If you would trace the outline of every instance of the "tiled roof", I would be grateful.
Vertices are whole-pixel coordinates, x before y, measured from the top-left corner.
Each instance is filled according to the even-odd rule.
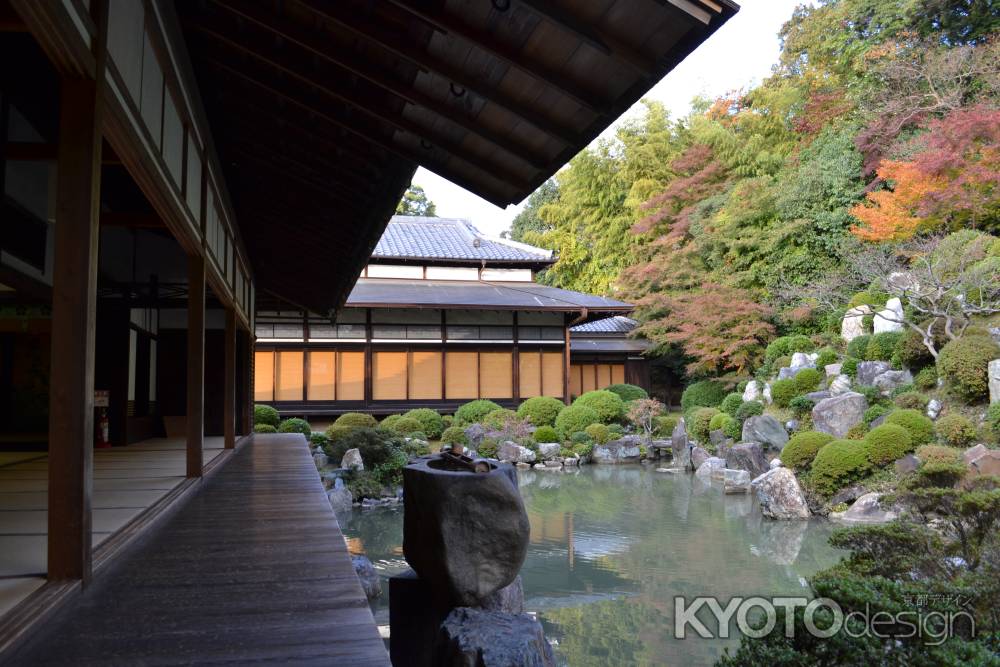
[[[466,219],[408,216],[392,216],[372,255],[373,259],[436,259],[468,261],[485,261],[546,264],[552,263],[555,259],[551,251],[509,240],[488,238]]]
[[[611,317],[584,323],[571,328],[572,334],[626,334],[632,331],[637,325],[637,321],[624,316],[614,316]]]

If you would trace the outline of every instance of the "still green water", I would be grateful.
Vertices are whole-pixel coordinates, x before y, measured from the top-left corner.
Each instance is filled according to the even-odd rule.
[[[720,484],[707,484],[693,476],[658,473],[645,466],[585,466],[574,472],[519,471],[520,487],[531,522],[531,543],[522,571],[526,611],[536,612],[562,663],[570,665],[711,665],[727,647],[738,646],[738,635],[728,639],[674,638],[674,597],[718,596],[723,606],[733,596],[809,595],[805,578],[837,562],[842,554],[826,543],[833,526],[822,520],[781,522],[763,519],[750,495],[723,495]],[[401,550],[403,513],[401,508],[355,509],[344,527],[352,552],[367,554],[384,579],[407,569]],[[383,596],[373,604],[377,623],[388,624],[388,586],[383,580]]]

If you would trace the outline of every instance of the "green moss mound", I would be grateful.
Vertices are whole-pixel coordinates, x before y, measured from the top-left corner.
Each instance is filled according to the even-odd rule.
[[[462,427],[452,426],[446,429],[442,432],[440,440],[442,444],[452,445],[457,444],[463,445],[468,445],[468,439]]]
[[[793,469],[804,470],[811,464],[820,449],[834,439],[832,435],[817,431],[803,431],[792,436],[781,451],[780,458],[785,466]]]
[[[440,414],[434,410],[427,408],[419,408],[408,411],[404,414],[404,418],[409,418],[416,419],[422,426],[421,430],[428,438],[435,439],[439,438],[445,427],[444,422]]]
[[[920,411],[912,409],[903,409],[892,412],[886,419],[886,423],[899,425],[909,431],[913,445],[917,446],[922,444],[926,444],[932,441],[934,436],[934,423]]]
[[[480,422],[486,415],[495,410],[501,409],[501,406],[494,402],[486,399],[477,399],[464,404],[457,409],[455,413],[455,425],[460,426],[465,426],[474,423]]]
[[[899,425],[887,423],[874,428],[865,435],[864,441],[869,460],[873,466],[886,466],[913,450],[913,442],[908,430]]]
[[[277,410],[271,406],[258,404],[254,406],[254,425],[258,424],[269,425],[277,428],[280,422],[280,416]]]
[[[569,439],[571,435],[580,432],[584,432],[587,426],[600,422],[599,415],[592,409],[583,405],[573,405],[563,409],[559,414],[556,420],[555,427],[557,431],[563,439]]]
[[[533,435],[534,442],[543,443],[561,442],[558,434],[553,426],[543,425],[536,429]]]
[[[312,429],[310,425],[306,420],[299,418],[290,418],[282,421],[279,425],[277,431],[281,433],[300,433],[308,437],[312,434]]]
[[[377,424],[377,420],[371,415],[363,413],[346,413],[341,415],[335,420],[334,425],[347,426],[357,428],[374,428]]]
[[[779,407],[788,407],[792,399],[801,394],[794,379],[784,379],[773,382],[771,386],[771,393],[773,402]]]
[[[608,424],[619,422],[625,417],[626,407],[620,396],[608,390],[597,390],[584,393],[573,401],[573,405],[589,408],[596,412],[601,423]]]
[[[648,392],[644,389],[636,385],[623,383],[609,385],[606,390],[616,394],[625,402],[641,399],[648,398]]]
[[[262,424],[255,424],[253,429],[255,433],[265,434],[270,433],[277,433],[276,427],[270,424],[260,423]]]
[[[870,469],[865,444],[861,441],[841,439],[832,441],[821,447],[812,462],[810,480],[816,491],[826,496],[830,496],[849,483],[864,476]]]
[[[802,394],[814,391],[817,389],[824,376],[819,370],[812,368],[804,368],[797,373],[792,380],[796,389],[796,394]]]
[[[591,424],[585,428],[585,432],[598,444],[604,444],[608,442],[612,439],[612,433],[606,424]]]
[[[564,403],[556,398],[544,396],[530,398],[521,403],[517,410],[518,416],[528,419],[534,426],[553,426],[558,415],[561,410],[566,407]]]

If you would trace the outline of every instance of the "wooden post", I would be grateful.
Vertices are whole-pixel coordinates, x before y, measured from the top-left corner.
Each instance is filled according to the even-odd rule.
[[[224,446],[228,449],[235,448],[236,424],[236,338],[237,332],[235,307],[226,308],[225,332],[224,371]]]
[[[80,579],[87,583],[92,573],[92,518],[91,511],[94,423],[94,378],[101,152],[102,146],[100,88],[94,80],[62,79],[61,88],[54,264],[53,271],[48,475],[48,576],[50,580]]]
[[[570,345],[570,330],[567,322],[564,326],[564,401],[568,406],[571,402],[570,389],[570,374],[571,368]]]
[[[201,477],[203,468],[204,413],[204,349],[205,331],[204,327],[205,311],[205,261],[202,255],[188,255],[188,262],[187,358],[187,451],[186,469],[188,477]]]
[[[514,311],[513,316],[512,339],[513,343],[512,360],[512,395],[515,403],[520,403],[520,368],[519,345],[519,333],[518,312]]]
[[[250,434],[253,430],[255,387],[255,337],[249,329],[245,334],[246,348],[247,352],[244,375],[244,380],[246,384],[246,390],[243,434]]]

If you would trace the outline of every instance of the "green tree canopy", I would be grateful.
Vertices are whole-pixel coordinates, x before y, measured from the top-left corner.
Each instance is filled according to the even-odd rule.
[[[401,199],[397,205],[395,213],[399,215],[420,216],[432,217],[436,215],[436,207],[433,201],[429,200],[425,192],[421,186],[415,184],[411,184],[404,193]]]

